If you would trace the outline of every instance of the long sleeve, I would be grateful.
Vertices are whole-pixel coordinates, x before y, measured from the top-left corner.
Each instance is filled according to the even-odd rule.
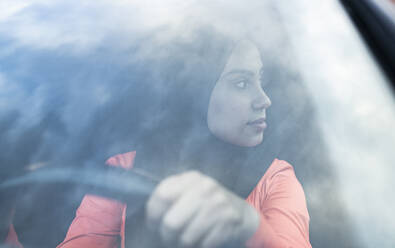
[[[82,247],[89,248],[113,248],[124,247],[124,232],[126,205],[117,201],[101,197],[90,195],[85,195],[76,213],[76,216],[70,226],[64,241],[56,247],[59,248],[78,248]],[[135,156],[135,152],[130,152],[112,157],[106,162],[110,166],[119,166],[125,169],[130,169],[133,165],[133,161]]]
[[[20,242],[19,243],[18,237],[15,231],[13,224],[11,224],[9,230],[8,234],[4,242],[6,244],[10,246],[11,247],[19,248],[23,248],[23,247]]]
[[[247,202],[254,206],[260,213],[260,224],[255,234],[248,241],[246,246],[250,248],[306,248],[312,248],[309,239],[309,215],[307,209],[304,191],[296,177],[292,166],[286,162],[276,159],[265,174],[256,187],[247,199]]]

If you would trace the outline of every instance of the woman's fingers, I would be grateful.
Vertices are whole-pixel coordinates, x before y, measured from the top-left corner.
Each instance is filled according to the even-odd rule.
[[[179,197],[183,194],[199,180],[199,173],[193,171],[191,172],[185,173],[169,177],[161,182],[156,188],[149,199],[146,206],[146,217],[147,225],[155,230],[160,225],[164,216],[169,210],[172,205],[176,202]]]
[[[225,232],[229,230],[229,227],[219,225],[212,228],[213,229],[209,232],[208,232],[200,243],[200,248],[216,248],[225,247],[225,243],[226,244],[230,243],[228,239],[230,235]]]
[[[213,209],[209,208],[203,208],[197,213],[191,221],[184,229],[179,239],[182,247],[197,247],[196,244],[200,243],[204,238],[212,229],[215,223],[215,219],[211,216],[216,214],[215,212],[220,210],[214,210],[214,214]]]
[[[219,245],[229,245],[228,241],[234,244],[241,242],[244,243],[248,237],[252,235],[257,226],[258,216],[255,212],[245,201],[224,188],[214,180],[204,175],[197,172],[189,172],[167,178],[157,187],[147,203],[146,210],[146,217],[149,227],[159,235],[164,244],[174,247],[216,247]],[[257,221],[246,220],[251,218]],[[245,214],[251,212],[253,214]]]
[[[241,222],[240,217],[240,213],[230,205],[231,203],[226,194],[222,194],[218,193],[211,198],[212,203],[210,204],[197,215],[183,233],[181,239],[188,243],[200,244],[198,246],[203,248],[212,247],[221,247],[229,241],[238,239],[236,230],[240,225]]]
[[[171,207],[164,217],[161,227],[161,235],[166,244],[181,247],[191,247],[201,235],[201,231],[207,230],[206,225],[210,226],[211,221],[207,217],[216,213],[211,213],[213,208],[207,206],[207,200],[209,201],[211,194],[215,192],[217,185],[211,178],[201,175],[198,182],[188,189]],[[184,239],[184,232],[188,229],[191,224],[196,222],[195,220],[198,216],[198,222],[200,223],[201,227],[196,233],[187,239]]]
[[[166,244],[173,246],[177,246],[179,242],[179,237],[183,231],[184,228],[188,226],[191,221],[199,211],[202,207],[202,191],[197,187],[191,187],[172,205],[168,211],[164,216],[162,222],[160,226],[160,233],[163,240]]]

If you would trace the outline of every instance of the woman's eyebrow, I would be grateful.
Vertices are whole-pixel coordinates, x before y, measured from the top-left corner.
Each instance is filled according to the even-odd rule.
[[[228,72],[223,76],[226,77],[230,76],[234,74],[243,74],[248,76],[252,76],[250,77],[254,76],[255,73],[249,70],[237,69],[233,69],[235,70],[232,70]]]

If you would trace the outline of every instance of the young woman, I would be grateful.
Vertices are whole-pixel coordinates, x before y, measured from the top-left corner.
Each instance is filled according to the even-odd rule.
[[[156,245],[172,247],[311,247],[309,240],[309,219],[304,192],[294,173],[293,167],[285,161],[274,159],[269,167],[266,163],[267,159],[262,157],[261,145],[266,129],[266,112],[272,103],[265,91],[267,61],[261,58],[261,53],[253,42],[246,40],[233,43],[218,39],[200,42],[179,42],[165,49],[165,53],[159,53],[151,60],[144,64],[156,70],[152,73],[147,73],[140,77],[136,76],[131,96],[136,104],[112,114],[130,117],[118,130],[129,127],[135,151],[119,154],[108,159],[107,164],[111,166],[119,166],[125,169],[137,168],[150,172],[153,176],[163,179],[151,195],[142,214],[126,218],[126,209],[134,208],[110,199],[89,195],[85,196],[68,231],[66,238],[58,247],[81,247],[114,248],[131,244],[128,240],[129,231],[138,229]],[[133,221],[133,217],[142,218],[140,222]],[[143,248],[149,245],[140,243]]]

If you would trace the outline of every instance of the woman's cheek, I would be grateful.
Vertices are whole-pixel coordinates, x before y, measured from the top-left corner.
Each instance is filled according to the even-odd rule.
[[[239,95],[232,98],[230,109],[232,110],[229,113],[236,125],[236,122],[240,128],[244,128],[245,124],[249,121],[249,116],[251,108],[250,107],[250,103],[249,98],[243,95]]]

